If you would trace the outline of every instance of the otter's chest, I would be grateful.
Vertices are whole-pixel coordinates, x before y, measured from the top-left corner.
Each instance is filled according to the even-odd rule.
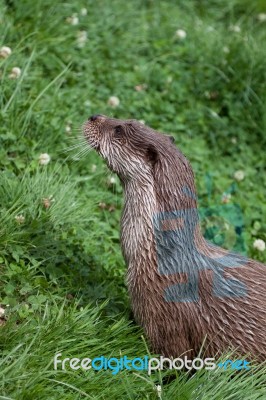
[[[140,263],[144,256],[149,257],[149,255],[152,250],[154,239],[154,232],[153,221],[156,210],[155,194],[151,184],[140,187],[128,187],[125,193],[125,202],[121,222],[121,244],[124,257],[128,265],[132,263]]]

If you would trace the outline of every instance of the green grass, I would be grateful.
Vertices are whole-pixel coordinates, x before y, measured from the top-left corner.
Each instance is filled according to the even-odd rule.
[[[167,381],[170,371],[156,372],[149,377],[146,372],[129,372],[124,370],[114,375],[110,370],[97,372],[91,369],[87,371],[73,371],[66,365],[64,372],[60,367],[55,371],[53,365],[53,356],[58,352],[62,353],[61,359],[67,357],[92,358],[100,356],[121,358],[125,355],[129,358],[142,357],[148,354],[147,349],[139,331],[123,317],[118,316],[114,319],[103,317],[104,305],[100,307],[90,306],[83,308],[77,306],[62,304],[58,305],[54,302],[45,307],[43,315],[38,318],[17,325],[14,319],[2,329],[1,338],[5,347],[12,348],[12,352],[4,349],[0,375],[1,399],[72,399],[158,399],[156,385],[162,385],[162,399],[193,399],[216,400],[225,398],[234,399],[263,399],[263,386],[265,370],[257,369],[254,365],[252,373],[244,373],[237,375],[228,370],[199,371],[191,377],[186,374],[176,374],[176,379],[170,384],[163,386],[162,381]]]
[[[91,115],[99,113],[121,118],[141,119],[154,128],[174,135],[178,146],[192,162],[202,210],[223,208],[221,201],[224,192],[231,195],[230,204],[238,204],[244,221],[243,239],[248,255],[265,263],[266,253],[253,248],[254,239],[266,240],[265,170],[266,120],[265,104],[266,96],[266,22],[259,21],[258,14],[266,12],[265,1],[230,0],[134,1],[108,0],[62,3],[45,0],[5,1],[0,0],[1,46],[10,46],[13,52],[7,59],[0,58],[1,89],[0,94],[0,303],[5,310],[0,333],[3,355],[0,384],[0,399],[149,399],[158,398],[154,385],[162,384],[162,399],[263,399],[265,369],[255,369],[235,375],[228,371],[202,371],[192,376],[182,373],[167,383],[167,371],[151,376],[124,371],[114,376],[109,372],[89,373],[54,371],[52,361],[55,352],[61,350],[67,356],[127,355],[133,357],[148,354],[141,332],[131,320],[130,307],[124,281],[125,267],[119,245],[119,220],[122,203],[122,190],[118,181],[110,183],[110,173],[96,154],[79,152],[83,145],[66,152],[67,148],[78,143],[81,124]],[[203,227],[214,235],[213,239],[229,248],[235,244],[236,239],[230,228],[226,234],[225,221],[218,216],[214,218],[214,231],[211,218],[203,220]],[[80,31],[87,31],[87,40],[83,48],[78,46],[77,38]],[[49,165],[39,165],[39,155],[46,152],[52,157]],[[9,79],[12,67],[21,67],[20,79]],[[117,96],[121,101],[115,109],[108,105],[109,96]],[[76,13],[79,19],[78,25],[71,25],[65,20]],[[236,170],[242,170],[246,176],[240,182],[233,179]],[[177,29],[184,29],[188,35],[182,40],[175,35]],[[144,90],[136,91],[136,85],[146,85]],[[85,6],[88,15],[80,15]],[[240,32],[233,31],[235,26],[240,26]]]

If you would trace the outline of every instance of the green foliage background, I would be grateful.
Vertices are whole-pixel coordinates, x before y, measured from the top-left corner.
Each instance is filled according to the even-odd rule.
[[[0,332],[3,354],[3,365],[0,385],[3,399],[80,399],[86,397],[97,399],[135,399],[158,398],[153,384],[162,384],[162,374],[150,377],[124,372],[114,377],[107,372],[86,376],[76,372],[60,373],[53,370],[51,360],[56,351],[62,349],[67,356],[87,354],[112,356],[146,354],[146,349],[139,330],[130,322],[130,310],[124,279],[125,268],[119,245],[119,220],[122,203],[122,191],[119,182],[110,183],[110,174],[100,159],[92,153],[78,155],[80,148],[65,152],[68,147],[77,144],[81,125],[90,115],[99,113],[121,118],[141,119],[154,128],[174,135],[178,146],[190,160],[194,169],[201,209],[220,206],[223,193],[231,194],[231,203],[239,204],[244,222],[243,238],[248,255],[266,263],[266,253],[253,249],[253,241],[258,238],[266,240],[265,205],[266,83],[266,22],[260,21],[258,15],[266,12],[266,1],[228,0],[132,1],[112,0],[61,2],[2,0],[0,10],[1,45],[12,47],[12,56],[0,60],[1,81],[0,148],[0,302],[5,311]],[[175,381],[163,385],[161,397],[165,399],[263,399],[262,374],[232,376],[229,383],[229,372],[211,375],[201,372],[192,377],[180,373]],[[47,166],[39,165],[39,155],[47,152],[52,159]],[[12,67],[21,67],[21,78],[14,80],[9,78]],[[88,39],[82,49],[78,45],[79,31],[86,31]],[[109,96],[118,96],[120,105],[114,109],[108,103]],[[244,170],[245,180],[238,182],[233,178],[236,170]],[[230,231],[222,243],[229,248],[234,240]],[[182,40],[175,35],[177,29],[185,29],[187,36]],[[77,25],[72,25],[66,20],[75,13],[79,20]],[[214,220],[221,232],[225,231],[224,220]],[[53,199],[49,208],[44,208],[44,199]],[[206,230],[212,222],[205,218],[202,225]],[[26,220],[19,224],[16,219],[21,214]],[[135,90],[136,85],[145,85],[143,90]],[[85,6],[88,15],[80,15]],[[214,232],[218,241],[220,232]]]

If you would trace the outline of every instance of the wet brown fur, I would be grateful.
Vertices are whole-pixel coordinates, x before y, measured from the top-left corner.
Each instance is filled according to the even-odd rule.
[[[248,355],[262,361],[266,359],[266,265],[250,259],[240,267],[224,269],[224,277],[238,279],[247,286],[247,295],[242,297],[214,297],[213,292],[213,270],[202,270],[199,274],[199,300],[192,302],[173,302],[164,300],[164,290],[171,285],[187,281],[187,273],[181,273],[164,276],[158,272],[153,226],[153,214],[160,212],[196,208],[197,200],[180,190],[185,186],[196,194],[193,171],[189,162],[173,143],[169,136],[156,131],[134,120],[125,121],[100,116],[94,121],[89,121],[84,126],[84,133],[91,147],[95,148],[106,161],[110,169],[118,174],[124,188],[125,201],[121,223],[121,242],[123,254],[128,267],[127,278],[129,292],[135,317],[144,330],[151,343],[153,351],[160,354],[177,357],[184,355],[195,357],[204,343],[204,356],[214,356],[230,349],[236,349],[239,355]],[[226,250],[209,246],[197,227],[195,234],[195,242],[200,252],[214,258],[227,254]],[[191,273],[196,270],[197,258],[190,265]]]

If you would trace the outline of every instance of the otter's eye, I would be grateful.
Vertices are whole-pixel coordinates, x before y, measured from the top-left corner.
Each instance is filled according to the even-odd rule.
[[[114,136],[117,138],[122,138],[123,134],[124,134],[124,130],[122,126],[120,124],[118,127],[117,125],[114,129]]]

